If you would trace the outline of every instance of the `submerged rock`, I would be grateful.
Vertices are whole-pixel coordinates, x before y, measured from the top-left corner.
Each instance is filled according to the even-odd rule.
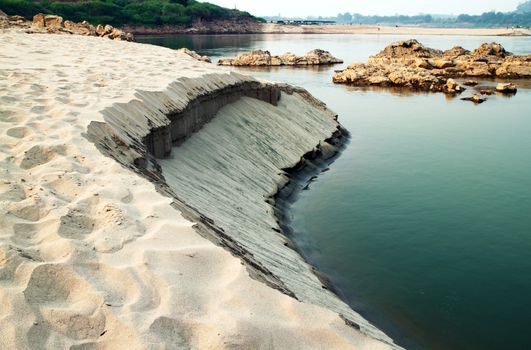
[[[496,87],[496,91],[503,93],[509,93],[507,94],[515,93],[517,92],[517,88],[515,84],[511,83],[498,83]]]
[[[480,87],[482,88],[478,88],[480,89],[478,90],[480,94],[485,95],[491,95],[495,92],[494,91],[492,88],[488,87]]]
[[[466,80],[463,84],[463,85],[470,86],[474,86],[478,85],[478,81],[474,80]]]
[[[481,97],[477,95],[473,95],[473,96],[462,98],[460,99],[466,101],[470,101],[476,104],[480,104],[486,101],[486,99]]]
[[[343,63],[343,61],[331,55],[331,53],[327,51],[319,49],[315,49],[302,56],[298,56],[289,52],[279,56],[273,56],[269,51],[257,50],[239,55],[234,58],[228,59],[221,59],[218,61],[218,65],[231,66],[294,66],[317,65],[326,65],[339,63]]]
[[[465,89],[458,85],[454,86],[455,81],[447,81],[450,79],[472,77],[494,78],[498,77],[531,78],[531,55],[525,56],[515,56],[505,50],[502,45],[496,43],[484,44],[472,52],[458,46],[444,52],[425,47],[416,40],[408,40],[391,44],[379,53],[369,58],[366,64],[355,63],[348,66],[346,70],[336,72],[332,79],[336,83],[347,83],[362,86],[372,85],[379,86],[397,86],[429,91],[456,93]],[[466,85],[476,85],[478,81],[468,80]]]

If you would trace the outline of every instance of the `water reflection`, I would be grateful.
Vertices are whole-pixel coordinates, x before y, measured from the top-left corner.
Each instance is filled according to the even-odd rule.
[[[155,35],[137,36],[135,37],[138,42],[152,44],[166,47],[174,49],[183,48],[187,48],[196,51],[202,55],[211,54],[210,50],[213,48],[221,52],[225,49],[231,49],[227,51],[233,51],[234,48],[238,48],[242,49],[247,48],[251,48],[256,41],[260,39],[263,35],[258,34],[254,35]]]

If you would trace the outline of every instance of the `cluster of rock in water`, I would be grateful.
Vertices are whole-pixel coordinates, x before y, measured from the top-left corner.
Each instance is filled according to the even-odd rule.
[[[218,61],[218,65],[227,66],[296,66],[319,65],[328,65],[332,64],[343,63],[343,60],[337,58],[331,55],[331,53],[327,51],[319,49],[313,49],[301,57],[289,52],[279,56],[277,55],[273,55],[268,51],[258,50],[236,56],[235,58],[225,59],[221,59]]]
[[[43,33],[72,34],[103,37],[115,40],[121,40],[134,41],[133,34],[125,32],[110,25],[104,25],[100,24],[96,26],[84,21],[78,23],[63,19],[62,17],[55,15],[38,13],[34,16],[32,21],[28,21],[26,18],[17,15],[9,16],[0,11],[0,28],[15,27],[25,28],[30,33]]]
[[[460,78],[531,78],[531,55],[523,56],[513,55],[505,50],[502,45],[496,43],[484,44],[471,52],[459,46],[446,51],[442,51],[426,47],[415,40],[409,40],[391,44],[378,54],[370,57],[367,63],[352,63],[345,70],[337,71],[333,77],[334,83],[345,83],[362,86],[405,87],[418,90],[441,92],[452,94],[458,94],[467,89],[460,85],[453,79]],[[496,91],[504,93],[516,93],[516,86],[511,83],[497,85]],[[478,103],[484,102],[483,98],[477,96],[465,99]],[[492,94],[493,90],[489,88],[477,89],[482,94]],[[476,85],[477,81],[469,80],[465,85]]]

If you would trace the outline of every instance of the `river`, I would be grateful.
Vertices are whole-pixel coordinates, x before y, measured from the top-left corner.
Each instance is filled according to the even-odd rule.
[[[274,55],[290,51],[300,55],[314,48],[324,49],[345,60],[345,65],[313,68],[232,68],[241,72],[269,80],[289,83],[304,87],[338,113],[340,122],[351,132],[352,138],[341,156],[304,191],[290,209],[294,241],[306,260],[327,275],[347,303],[403,346],[412,349],[531,349],[531,257],[531,82],[519,81],[520,89],[514,97],[490,96],[487,102],[478,105],[432,93],[413,93],[379,89],[362,89],[331,83],[332,72],[352,62],[363,62],[390,43],[407,37],[367,35],[285,35],[182,35],[159,37],[139,37],[138,41],[174,48],[186,47],[213,58],[227,57],[257,49],[270,50]],[[519,54],[531,54],[531,37],[514,37],[417,36],[418,40],[427,46],[446,50],[458,44],[470,50],[484,42],[500,42],[509,51]]]

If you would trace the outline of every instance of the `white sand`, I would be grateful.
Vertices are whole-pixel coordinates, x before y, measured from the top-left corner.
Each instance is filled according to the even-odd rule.
[[[180,76],[199,76],[219,69],[164,48],[82,36],[30,35],[9,31],[0,34],[0,349],[63,349],[136,349],[189,348],[212,349],[235,348],[248,349],[263,348],[316,349],[331,348],[386,349],[388,345],[366,337],[344,323],[336,314],[320,307],[301,303],[250,278],[241,261],[198,235],[189,222],[170,206],[171,200],[155,192],[153,185],[102,155],[83,135],[90,120],[103,120],[100,111],[113,103],[130,101],[136,89],[161,90]]]

